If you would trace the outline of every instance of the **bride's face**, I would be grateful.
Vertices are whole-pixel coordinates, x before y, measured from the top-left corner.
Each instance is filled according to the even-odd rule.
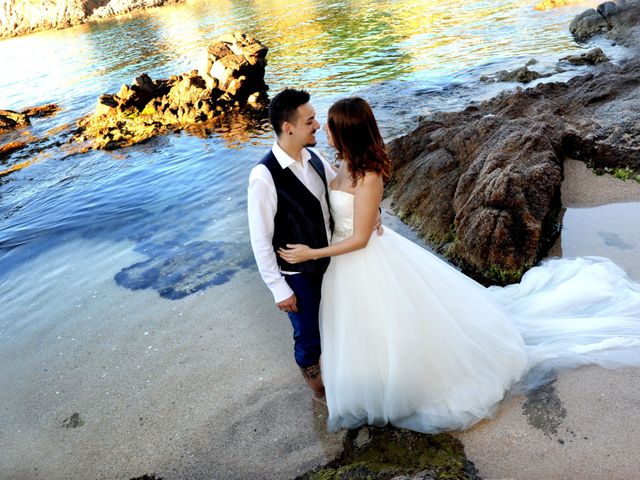
[[[323,127],[323,129],[327,137],[328,142],[329,146],[334,147],[335,149],[335,147],[331,133],[327,123],[325,123]]]

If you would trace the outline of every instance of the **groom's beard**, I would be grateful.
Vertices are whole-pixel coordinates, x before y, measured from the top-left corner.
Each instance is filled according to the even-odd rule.
[[[314,131],[313,134],[313,140],[309,141],[305,146],[306,147],[315,147],[317,144],[317,140],[315,139],[315,135],[317,131]]]

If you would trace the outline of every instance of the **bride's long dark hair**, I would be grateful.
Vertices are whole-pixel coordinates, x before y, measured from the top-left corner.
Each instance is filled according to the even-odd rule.
[[[380,173],[385,181],[389,178],[391,171],[391,163],[386,151],[386,148],[372,110],[368,103],[364,99],[357,97],[349,97],[336,102],[329,108],[327,124],[331,134],[338,158],[348,163],[352,182],[355,187],[358,180],[364,177],[365,172],[370,171]]]

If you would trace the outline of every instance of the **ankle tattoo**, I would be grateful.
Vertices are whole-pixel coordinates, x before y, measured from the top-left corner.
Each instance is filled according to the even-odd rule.
[[[320,377],[320,364],[316,364],[311,366],[303,368],[301,366],[301,370],[304,377],[309,380],[313,380],[319,377]]]

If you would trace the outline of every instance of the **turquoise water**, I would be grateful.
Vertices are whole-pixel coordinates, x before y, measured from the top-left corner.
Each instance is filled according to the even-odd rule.
[[[7,142],[28,135],[49,137],[46,149],[25,159],[15,156],[0,165],[0,171],[19,161],[30,161],[30,166],[0,177],[0,304],[15,279],[11,272],[35,262],[47,262],[47,253],[54,247],[81,239],[132,243],[148,260],[124,267],[114,279],[123,287],[134,289],[154,288],[163,298],[178,298],[229,280],[239,269],[252,268],[245,214],[245,183],[251,166],[260,159],[273,140],[265,120],[248,125],[230,124],[203,138],[180,132],[155,139],[147,143],[114,152],[92,152],[72,156],[65,144],[69,137],[51,130],[73,125],[76,119],[91,112],[100,93],[114,92],[144,71],[157,78],[197,68],[204,63],[205,46],[221,34],[237,30],[248,32],[270,47],[266,79],[273,93],[287,86],[308,88],[321,121],[329,105],[337,98],[351,94],[362,95],[372,103],[387,139],[410,130],[420,116],[439,109],[450,110],[514,85],[486,86],[478,82],[479,75],[517,66],[534,57],[541,61],[537,69],[551,69],[556,59],[578,49],[567,30],[570,19],[585,8],[585,4],[546,12],[535,12],[531,1],[463,1],[447,6],[445,2],[413,1],[209,1],[197,1],[140,12],[127,17],[0,41],[0,64],[12,66],[0,75],[0,108],[16,109],[55,101],[63,108],[54,118],[34,120],[32,127],[5,135]],[[319,147],[330,154],[322,135]],[[11,322],[7,318],[0,321],[0,327]]]

